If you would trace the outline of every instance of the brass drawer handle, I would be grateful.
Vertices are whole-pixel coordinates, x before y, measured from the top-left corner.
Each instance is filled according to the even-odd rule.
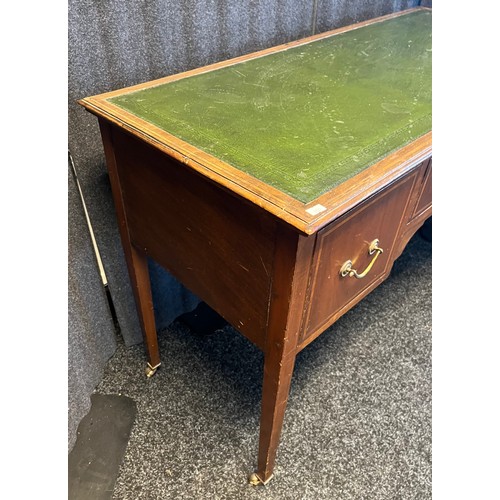
[[[369,272],[380,254],[383,253],[383,249],[379,247],[379,240],[375,239],[370,243],[369,248],[369,255],[375,254],[369,265],[367,267],[362,273],[358,273],[355,269],[351,268],[353,264],[351,260],[347,260],[341,267],[340,272],[341,277],[345,277],[347,276],[354,277],[358,279],[364,278]]]

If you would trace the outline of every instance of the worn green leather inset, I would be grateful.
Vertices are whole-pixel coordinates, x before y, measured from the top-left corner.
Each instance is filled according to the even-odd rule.
[[[113,103],[170,133],[305,203],[309,202],[388,154],[431,130],[431,11],[417,11],[283,51],[213,71],[109,99]]]

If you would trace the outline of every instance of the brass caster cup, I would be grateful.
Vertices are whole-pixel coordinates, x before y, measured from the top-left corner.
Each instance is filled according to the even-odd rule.
[[[145,373],[148,378],[151,378],[156,372],[160,364],[159,364],[154,367],[153,367],[148,363],[146,368]]]
[[[249,476],[248,481],[252,486],[264,485],[268,484],[271,479],[272,479],[273,475],[270,476],[265,482],[261,480],[259,476],[255,473],[253,473]]]

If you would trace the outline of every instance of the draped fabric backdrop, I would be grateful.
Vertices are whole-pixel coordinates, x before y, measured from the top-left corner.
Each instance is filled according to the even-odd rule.
[[[119,236],[97,120],[76,103],[78,99],[176,73],[382,15],[417,6],[421,2],[413,0],[242,0],[237,2],[224,0],[69,0],[68,25],[69,145],[102,258],[121,334],[127,346],[141,342],[142,338]],[[90,394],[101,376],[103,367],[116,348],[116,335],[93,255],[88,232],[74,182],[70,177],[69,291],[69,448],[73,447],[78,423],[90,407]],[[158,329],[166,327],[179,315],[195,308],[199,300],[157,265],[150,261],[153,296]]]

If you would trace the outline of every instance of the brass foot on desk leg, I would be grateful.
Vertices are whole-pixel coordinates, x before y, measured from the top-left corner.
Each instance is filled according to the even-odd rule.
[[[147,366],[145,372],[147,377],[149,378],[153,376],[156,372],[161,363],[160,363],[153,367],[153,365],[152,367],[148,361]]]
[[[261,485],[259,484],[266,485],[273,477],[273,475],[270,476],[266,481],[262,481],[260,477],[255,473],[252,473],[249,477],[249,479],[248,480],[251,485],[256,486]]]

